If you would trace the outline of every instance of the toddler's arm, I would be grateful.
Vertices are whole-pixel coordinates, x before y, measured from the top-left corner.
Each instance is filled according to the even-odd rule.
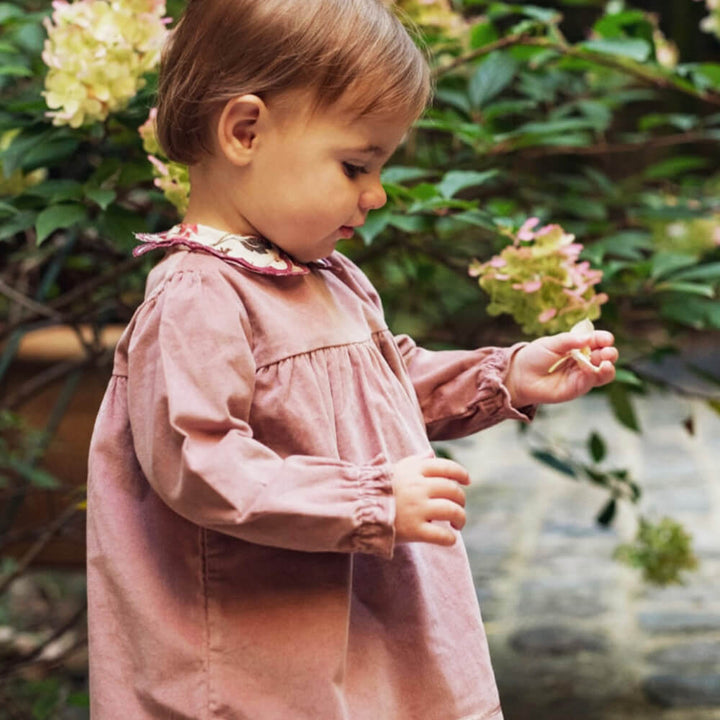
[[[249,422],[255,378],[251,328],[236,291],[223,279],[185,270],[170,277],[161,291],[143,306],[130,339],[128,354],[128,405],[133,443],[142,471],[155,492],[172,510],[198,525],[255,543],[305,551],[366,552],[390,557],[393,548],[395,509],[391,466],[381,458],[363,467],[337,459],[299,455],[282,457],[254,438]]]
[[[412,382],[422,411],[430,440],[441,440],[465,436],[484,429],[505,419],[516,419],[527,421],[532,418],[535,409],[529,404],[514,404],[505,383],[507,373],[513,357],[524,345],[520,344],[510,348],[486,347],[475,350],[461,350],[433,351],[418,347],[412,339],[405,335],[399,335],[396,340]]]

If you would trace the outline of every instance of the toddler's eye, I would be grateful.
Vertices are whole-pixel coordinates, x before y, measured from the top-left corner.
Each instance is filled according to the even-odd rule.
[[[365,174],[369,171],[365,167],[357,165],[347,162],[342,162],[343,168],[346,175],[351,179],[355,179],[359,174]]]

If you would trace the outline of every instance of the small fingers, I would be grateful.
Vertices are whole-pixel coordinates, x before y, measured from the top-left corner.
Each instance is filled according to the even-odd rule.
[[[433,501],[425,519],[430,522],[442,521],[446,521],[450,523],[454,529],[460,530],[466,525],[466,514],[464,508],[457,504],[448,500],[441,499]]]
[[[466,501],[465,492],[461,486],[456,482],[439,478],[434,480],[432,484],[429,488],[428,497],[435,499],[446,499],[464,508]]]
[[[421,474],[426,477],[443,477],[464,485],[470,485],[470,480],[468,472],[463,466],[456,462],[448,459],[438,458],[435,458],[423,461],[421,468]]]
[[[564,332],[550,337],[552,345],[549,349],[560,354],[564,354],[573,349],[578,349],[586,347],[593,349],[609,347],[614,345],[614,335],[608,331],[600,330],[596,330],[589,333],[582,333]]]
[[[442,546],[450,546],[454,545],[457,539],[457,535],[449,526],[440,524],[426,523],[423,527],[418,538],[419,541]]]
[[[594,365],[599,366],[604,360],[614,364],[618,359],[619,356],[617,348],[613,346],[608,346],[593,350],[591,354],[591,360]]]

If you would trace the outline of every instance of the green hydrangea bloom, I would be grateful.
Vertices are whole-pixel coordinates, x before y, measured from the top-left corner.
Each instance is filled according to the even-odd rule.
[[[490,315],[511,314],[527,335],[545,335],[569,330],[581,320],[594,320],[600,316],[600,305],[607,301],[607,294],[596,293],[594,286],[602,279],[602,271],[591,269],[588,261],[577,262],[583,245],[574,242],[574,236],[565,232],[559,225],[549,225],[534,231],[539,219],[531,217],[513,237],[513,242],[498,255],[484,263],[476,261],[470,266],[470,275],[479,278],[480,287],[491,297],[487,310]]]

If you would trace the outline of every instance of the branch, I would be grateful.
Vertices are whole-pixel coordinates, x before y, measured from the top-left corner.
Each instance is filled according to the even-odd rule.
[[[16,658],[12,658],[10,662],[0,669],[0,677],[16,674],[20,669],[36,662],[45,663],[49,662],[40,656],[54,642],[59,639],[72,629],[85,617],[86,605],[84,601],[77,609],[73,615],[60,626],[53,631],[48,637],[26,654]],[[56,658],[50,661],[51,665],[57,664],[63,659],[71,654],[86,643],[86,638],[82,637],[79,641],[75,642]]]
[[[60,319],[60,314],[41,303],[34,300],[8,285],[0,278],[0,292],[11,300],[39,315],[56,319]]]
[[[702,131],[691,131],[686,133],[649,138],[639,143],[621,143],[584,146],[561,145],[539,146],[518,149],[508,146],[496,146],[485,151],[485,155],[502,155],[511,153],[516,151],[526,157],[531,158],[562,154],[569,155],[601,155],[631,152],[656,148],[703,142],[718,142],[715,138],[709,137]]]
[[[16,568],[6,576],[0,580],[0,598],[15,580],[23,574],[34,560],[42,551],[54,536],[64,528],[75,516],[79,511],[78,503],[73,502],[51,523],[47,527],[39,538],[20,560]]]
[[[543,38],[533,37],[525,33],[508,36],[456,58],[447,65],[438,67],[433,72],[433,77],[437,79],[461,66],[496,50],[517,45],[536,47],[552,50],[566,56],[594,63],[632,76],[646,84],[662,89],[673,89],[714,105],[720,106],[720,94],[700,91],[689,87],[673,77],[663,77],[628,59],[575,47]]]
[[[81,284],[64,294],[45,304],[36,303],[43,309],[34,308],[35,315],[25,314],[5,325],[0,327],[0,339],[7,336],[12,332],[26,324],[48,316],[61,320],[66,324],[71,324],[68,317],[63,316],[60,311],[87,294],[111,281],[115,281],[125,274],[134,270],[142,264],[144,258],[136,258],[132,257],[112,269]]]

